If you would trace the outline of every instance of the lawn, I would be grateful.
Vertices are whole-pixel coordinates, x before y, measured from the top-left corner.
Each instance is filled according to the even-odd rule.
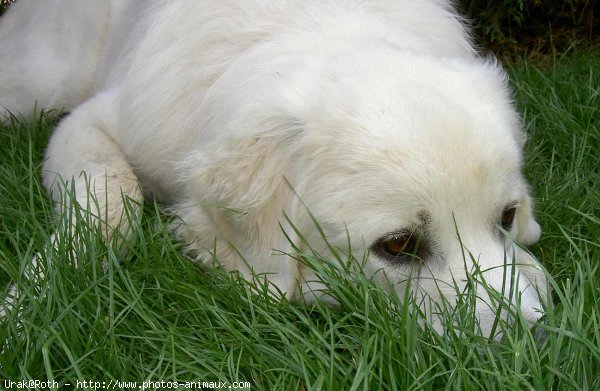
[[[318,389],[349,390],[528,389],[543,390],[600,389],[600,166],[597,155],[600,150],[600,55],[574,51],[537,66],[524,62],[510,69],[511,80],[528,135],[525,170],[537,199],[538,217],[544,231],[541,241],[531,248],[552,276],[554,307],[549,308],[544,328],[549,338],[543,342],[534,340],[528,328],[507,324],[503,341],[494,341],[477,335],[468,311],[447,314],[462,327],[448,328],[443,336],[419,325],[414,305],[383,293],[351,266],[338,270],[315,262],[319,254],[305,254],[304,259],[318,269],[341,306],[332,308],[319,303],[310,307],[269,298],[260,285],[248,283],[234,275],[197,266],[184,257],[167,230],[168,219],[156,204],[148,203],[135,229],[135,241],[124,246],[102,244],[96,231],[81,225],[76,233],[84,250],[59,237],[57,249],[44,248],[57,224],[39,178],[42,153],[57,116],[50,113],[28,123],[14,119],[0,126],[0,277],[3,286],[15,278],[26,295],[21,300],[24,309],[18,322],[12,313],[0,323],[0,387],[9,388],[4,379],[54,381],[68,389],[83,380],[107,383],[79,383],[80,388],[126,388],[143,382],[178,381],[182,390],[187,382],[223,382],[226,388],[249,384],[251,390],[301,390]],[[41,285],[38,300],[32,285],[18,276],[26,263],[40,250],[45,254],[42,263],[47,279]],[[150,383],[148,389],[166,389],[174,384]]]

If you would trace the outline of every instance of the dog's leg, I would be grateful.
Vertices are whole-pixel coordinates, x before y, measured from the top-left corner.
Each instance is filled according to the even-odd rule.
[[[105,92],[95,97],[78,108],[59,125],[50,140],[43,169],[43,182],[56,202],[60,213],[68,209],[70,200],[74,199],[83,210],[96,217],[101,225],[105,239],[110,240],[117,229],[121,234],[126,234],[128,227],[124,199],[128,198],[139,204],[143,201],[143,195],[136,177],[117,141],[110,136],[117,125],[116,110],[113,92]],[[64,195],[67,190],[74,190],[73,197]]]
[[[50,141],[43,169],[43,181],[57,205],[58,212],[65,217],[67,234],[71,234],[73,227],[77,224],[71,203],[76,202],[93,223],[98,223],[106,240],[127,239],[130,231],[129,216],[143,200],[141,189],[131,167],[118,144],[109,134],[116,125],[113,93],[102,93],[79,107],[59,124]],[[44,280],[39,263],[43,258],[38,255],[32,260],[31,265],[24,270],[23,277],[36,284]],[[7,300],[6,307],[13,307],[13,298],[20,293],[11,286]],[[133,210],[124,201],[131,198]],[[51,239],[54,246],[54,234]]]

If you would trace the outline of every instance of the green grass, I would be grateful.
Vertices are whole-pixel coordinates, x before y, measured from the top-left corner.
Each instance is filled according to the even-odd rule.
[[[541,241],[531,249],[555,278],[553,295],[555,304],[548,312],[545,326],[549,338],[539,346],[526,326],[499,324],[508,330],[502,342],[492,341],[478,335],[467,304],[454,313],[447,312],[447,320],[459,319],[460,329],[449,327],[444,337],[419,326],[413,303],[385,295],[351,266],[337,270],[314,254],[305,254],[304,261],[318,269],[340,305],[337,309],[318,303],[311,307],[270,299],[260,285],[245,282],[233,274],[201,268],[184,257],[166,229],[167,220],[157,205],[147,204],[127,253],[117,246],[104,246],[96,232],[82,224],[75,233],[86,249],[75,248],[59,234],[56,249],[44,248],[57,224],[39,178],[42,153],[56,118],[48,114],[34,122],[10,121],[0,128],[0,278],[5,284],[14,279],[25,293],[19,323],[12,313],[0,325],[0,341],[6,341],[0,356],[0,380],[55,380],[62,385],[80,380],[109,381],[249,381],[253,390],[294,389],[418,390],[459,389],[528,389],[543,390],[600,389],[600,165],[596,156],[600,148],[600,54],[572,53],[541,69],[525,63],[510,71],[528,135],[526,172],[536,194],[538,215],[544,231]],[[20,277],[20,271],[39,250],[45,254],[41,263],[48,278],[37,288]]]

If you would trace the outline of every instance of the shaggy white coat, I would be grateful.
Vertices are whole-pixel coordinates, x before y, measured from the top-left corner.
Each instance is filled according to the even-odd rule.
[[[15,114],[32,115],[41,108],[63,109],[71,113],[59,124],[50,141],[43,170],[44,184],[58,202],[61,198],[63,181],[74,181],[79,203],[86,205],[88,196],[82,170],[91,177],[100,206],[107,205],[108,226],[124,228],[122,193],[139,202],[153,193],[181,218],[173,231],[199,261],[211,261],[214,254],[225,269],[241,271],[245,275],[268,273],[267,278],[290,298],[312,300],[319,296],[317,279],[302,263],[282,254],[294,252],[279,224],[302,249],[306,247],[286,222],[284,212],[315,249],[325,254],[329,251],[306,210],[312,211],[333,246],[348,250],[348,237],[357,258],[387,236],[408,230],[419,232],[428,247],[423,262],[392,261],[371,250],[366,267],[368,274],[383,271],[403,296],[407,275],[417,275],[412,290],[436,300],[455,297],[454,283],[463,288],[469,272],[479,267],[488,283],[500,292],[513,273],[518,281],[514,290],[503,289],[506,296],[519,292],[521,312],[532,321],[539,318],[542,306],[536,290],[545,293],[546,280],[535,259],[501,235],[497,228],[504,210],[514,204],[518,209],[509,234],[527,244],[536,242],[540,234],[521,169],[524,138],[503,71],[494,62],[478,58],[463,23],[444,0],[46,0],[39,2],[19,0],[0,21],[0,105]],[[477,307],[483,330],[488,332],[495,317],[488,294],[482,289]],[[510,266],[513,255],[519,266]]]

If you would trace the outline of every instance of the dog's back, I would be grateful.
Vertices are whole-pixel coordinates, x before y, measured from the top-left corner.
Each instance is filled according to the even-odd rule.
[[[246,48],[240,37],[249,44],[255,39],[261,39],[285,29],[304,28],[312,22],[317,29],[328,25],[334,35],[336,29],[350,30],[361,24],[385,34],[390,44],[402,47],[428,48],[432,53],[446,55],[469,55],[473,51],[463,27],[448,7],[439,7],[439,2],[427,0],[379,1],[307,1],[289,0],[280,2],[235,0],[179,0],[166,5],[160,2],[133,0],[48,0],[41,2],[21,0],[12,5],[0,21],[0,103],[8,112],[32,115],[34,106],[40,109],[55,109],[69,111],[115,80],[115,68],[124,71],[123,57],[128,64],[137,47],[126,46],[130,33],[135,30],[138,35],[133,41],[140,42],[141,36],[150,33],[169,41],[169,46],[159,46],[163,49],[174,46],[204,48],[220,40],[222,50],[233,43],[241,52]],[[145,21],[147,9],[151,9],[151,20]],[[169,19],[177,20],[176,25],[169,24]],[[421,20],[431,20],[431,24],[422,24]],[[161,7],[166,12],[154,12]],[[181,41],[183,36],[187,36],[186,42]]]
[[[98,68],[107,47],[107,38],[119,17],[135,0],[46,0],[41,2],[22,0],[12,5],[0,20],[0,105],[9,112],[31,116],[35,109],[53,109],[69,111],[91,96],[95,88]]]

